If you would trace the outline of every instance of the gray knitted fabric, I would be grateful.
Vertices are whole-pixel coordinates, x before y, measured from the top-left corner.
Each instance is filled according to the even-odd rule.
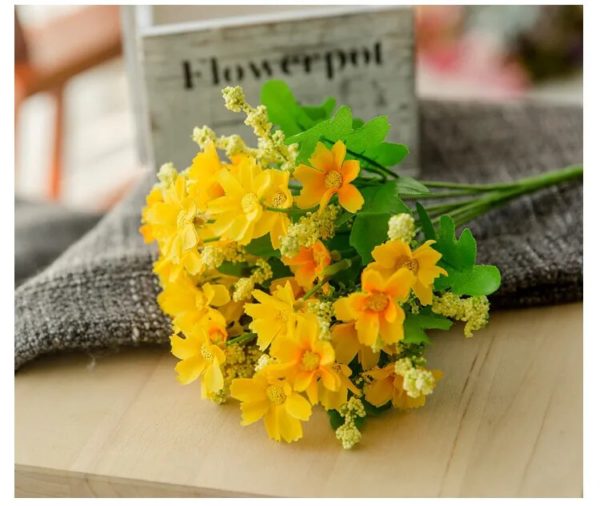
[[[19,285],[26,279],[38,273],[60,255],[64,250],[87,232],[98,222],[102,215],[97,213],[72,210],[57,204],[20,199],[16,199],[15,204],[15,286]]]
[[[168,341],[170,326],[154,300],[160,288],[151,270],[155,250],[144,244],[138,233],[140,210],[155,176],[149,176],[141,185],[99,222],[97,226],[60,256],[51,266],[19,287],[15,295],[15,368],[41,354],[63,350],[108,348],[145,343],[164,343]],[[542,170],[558,168],[582,161],[582,108],[533,105],[494,105],[422,101],[421,106],[422,132],[421,143],[423,178],[475,182],[507,180],[533,174]],[[493,308],[574,301],[582,299],[582,185],[573,183],[522,198],[473,222],[472,227],[479,244],[479,262],[497,264],[503,275],[502,287],[492,300]]]

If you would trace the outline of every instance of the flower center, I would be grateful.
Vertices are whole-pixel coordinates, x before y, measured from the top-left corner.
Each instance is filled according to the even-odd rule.
[[[277,191],[279,192],[274,193],[272,197],[271,198],[271,206],[275,208],[280,208],[284,206],[287,200],[286,195],[282,192]]]
[[[318,368],[320,361],[320,356],[313,352],[309,351],[305,351],[302,357],[302,368],[307,371],[312,371]]]
[[[203,358],[208,361],[212,361],[214,357],[213,353],[207,345],[203,345],[201,348],[200,353],[202,357]]]
[[[285,393],[283,389],[280,385],[271,385],[267,387],[266,392],[267,397],[272,404],[280,405],[284,403],[286,399]]]
[[[211,327],[208,332],[209,338],[213,343],[224,343],[227,337],[227,333],[221,328],[215,325],[216,326],[211,326]]]
[[[399,265],[400,268],[404,267],[415,273],[418,271],[419,265],[417,260],[415,259],[407,259],[409,258],[402,260]]]
[[[257,196],[253,193],[247,193],[242,197],[241,201],[241,205],[242,209],[245,214],[250,214],[255,212],[259,209],[260,205]]]
[[[376,293],[368,297],[366,307],[370,310],[376,312],[380,312],[387,308],[389,301],[389,297],[382,293]]]
[[[326,174],[325,179],[325,185],[327,189],[339,189],[342,185],[343,179],[341,174],[338,171],[332,170]]]

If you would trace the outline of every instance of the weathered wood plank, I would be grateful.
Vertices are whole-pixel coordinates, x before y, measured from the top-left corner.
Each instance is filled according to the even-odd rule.
[[[242,17],[222,23],[209,22],[169,27],[156,27],[141,33],[141,60],[145,83],[152,149],[155,166],[170,160],[183,169],[189,164],[197,149],[190,139],[193,127],[208,124],[223,134],[237,133],[252,141],[251,131],[242,125],[241,117],[224,109],[220,91],[226,85],[243,85],[250,103],[258,103],[260,87],[269,78],[285,79],[300,99],[307,103],[319,103],[328,96],[334,96],[342,103],[351,105],[356,115],[367,119],[380,114],[388,114],[392,127],[389,139],[407,144],[412,153],[403,165],[406,170],[417,165],[417,103],[415,98],[413,17],[411,8],[402,7],[345,11],[338,9],[326,15],[322,10],[312,15],[306,12],[246,20]]]

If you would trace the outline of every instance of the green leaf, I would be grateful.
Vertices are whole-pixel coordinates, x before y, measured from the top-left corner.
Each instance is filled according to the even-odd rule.
[[[382,243],[387,239],[388,221],[391,215],[388,213],[373,213],[367,212],[365,213],[359,213],[355,218],[351,232],[350,239],[350,244],[354,247],[361,257],[363,265],[365,265],[372,261],[371,251],[376,246]]]
[[[404,338],[403,343],[414,344],[428,343],[431,341],[425,331],[428,329],[433,329],[446,330],[450,329],[453,323],[450,319],[444,317],[433,313],[428,309],[422,309],[419,314],[413,314],[407,311],[404,323]]]
[[[406,145],[384,142],[375,147],[369,148],[362,153],[363,156],[372,160],[386,167],[390,167],[398,164],[408,155],[409,151]]]
[[[439,265],[447,271],[448,275],[437,278],[435,283],[436,290],[442,290],[449,289],[458,295],[476,296],[481,295],[489,295],[497,290],[501,283],[501,276],[497,267],[489,265],[476,265],[477,244],[470,230],[465,228],[457,240],[455,236],[456,232],[453,220],[448,216],[441,216],[440,225],[437,235],[437,242],[432,246],[443,255]]]
[[[448,271],[448,276],[443,276],[436,279],[435,286],[436,290],[441,290],[450,289],[458,295],[476,296],[481,295],[488,295],[493,293],[500,287],[501,281],[501,275],[499,270],[496,266],[490,265],[475,265],[461,270],[457,270],[449,266],[441,264]]]
[[[331,428],[335,431],[338,428],[344,423],[344,418],[337,410],[333,409],[334,410],[327,410],[328,415]]]
[[[270,121],[281,128],[286,135],[293,135],[303,130],[305,124],[309,126],[313,122],[310,117],[298,104],[292,92],[285,82],[277,80],[270,80],[265,83],[261,90],[261,103],[267,107],[268,115]]]
[[[336,102],[335,98],[329,97],[321,105],[317,106],[299,106],[315,123],[330,118],[335,108]]]
[[[350,243],[360,255],[364,266],[372,260],[371,253],[373,248],[387,240],[388,223],[390,216],[403,212],[410,212],[409,208],[402,202],[398,195],[395,183],[390,181],[380,186],[367,187],[362,190],[365,203],[362,209],[355,217],[350,236]]]
[[[240,263],[236,263],[227,261],[222,263],[218,270],[220,272],[226,275],[234,276],[239,277],[243,277],[249,275],[251,271],[250,265],[244,262]]]
[[[372,119],[344,137],[343,140],[349,150],[362,154],[367,148],[376,146],[384,142],[390,127],[388,120],[386,116],[379,116]]]
[[[453,221],[449,216],[443,215],[440,220],[440,227],[438,233],[437,241],[435,248],[443,254],[444,263],[458,269],[465,268],[474,265],[476,259],[477,249],[476,242],[471,232],[468,228],[464,229],[458,241],[455,236],[455,226]]]
[[[364,399],[361,400],[365,408],[367,415],[372,416],[377,416],[385,412],[390,409],[392,405],[391,401],[381,406],[377,407],[368,402]]]
[[[426,240],[436,240],[437,236],[435,230],[431,221],[424,207],[418,202],[416,204],[416,208],[419,218],[419,222],[421,229],[423,232]]]
[[[430,193],[430,191],[427,187],[416,180],[410,177],[406,176],[399,176],[395,181],[397,188],[399,194],[404,195],[408,195],[423,194]]]
[[[394,181],[389,181],[381,185],[368,187],[361,189],[361,192],[365,200],[363,207],[358,214],[364,213],[378,213],[382,212],[392,214],[396,214],[405,212],[410,213],[408,206],[398,197],[398,193],[396,185]]]
[[[272,246],[269,234],[263,236],[253,240],[245,247],[246,251],[252,255],[258,256],[263,258],[280,257],[280,252],[272,247]]]
[[[308,106],[301,106],[294,96],[292,91],[284,81],[278,80],[270,80],[265,83],[261,90],[261,103],[267,107],[269,120],[280,128],[286,136],[289,136],[297,134],[312,127],[316,124],[330,117],[335,107],[335,99],[331,98],[326,99],[324,103],[320,105]]]
[[[297,160],[298,163],[306,163],[313,153],[318,142],[324,137],[334,142],[342,138],[346,135],[352,132],[352,114],[351,109],[347,106],[342,106],[333,117],[316,124],[309,129],[287,138],[286,144],[299,143],[299,150]]]
[[[291,276],[293,275],[289,267],[282,263],[281,259],[274,257],[272,257],[267,260],[273,272],[273,279],[277,279],[279,278]]]
[[[354,217],[354,214],[347,211],[343,210],[341,214],[336,218],[335,224],[336,228],[338,228],[347,223]]]

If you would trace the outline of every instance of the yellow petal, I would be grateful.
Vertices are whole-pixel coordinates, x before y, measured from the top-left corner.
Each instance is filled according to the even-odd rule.
[[[358,316],[351,306],[349,297],[339,298],[334,304],[333,307],[336,318],[339,320],[346,322],[352,321],[358,317]]]
[[[374,381],[365,387],[365,397],[367,401],[377,407],[384,405],[392,399],[393,391],[393,386],[391,382],[386,379]]]
[[[333,158],[333,162],[336,168],[341,168],[343,164],[346,153],[346,147],[344,143],[339,139],[332,147],[331,151]]]
[[[207,391],[211,393],[215,393],[222,389],[224,385],[224,381],[222,371],[220,366],[217,360],[213,360],[207,368],[202,378],[203,384]]]
[[[271,405],[267,399],[260,400],[251,402],[244,402],[241,404],[242,418],[242,425],[249,425],[257,421],[265,415]]]
[[[289,395],[286,400],[284,404],[287,412],[293,417],[301,420],[306,421],[310,418],[312,411],[311,405],[303,396],[299,394],[294,392]]]
[[[356,328],[359,341],[364,345],[371,346],[375,344],[379,331],[379,319],[376,314],[362,314],[356,322]]]
[[[175,370],[178,374],[177,380],[183,384],[188,384],[198,379],[205,369],[207,364],[205,360],[198,356],[179,361],[176,365]]]
[[[351,362],[358,352],[360,346],[354,325],[354,323],[345,323],[334,325],[331,330],[332,342],[335,351],[336,361],[343,363],[347,363]],[[340,318],[336,315],[339,320]]]
[[[271,406],[263,418],[266,431],[270,438],[277,441],[281,441],[281,435],[279,425],[279,420],[277,407]]]
[[[171,349],[171,353],[176,357],[180,359],[187,359],[192,357],[198,355],[200,347],[199,340],[189,337],[185,339],[175,335],[170,336]]]
[[[355,213],[363,207],[364,203],[364,198],[358,189],[354,186],[350,184],[346,184],[339,189],[337,193],[339,202],[342,207],[346,210],[351,213]]]
[[[233,380],[230,389],[231,396],[236,399],[243,402],[254,402],[268,399],[267,398],[265,393],[266,381],[256,377],[254,378],[237,378]]]
[[[231,300],[229,291],[224,285],[218,284],[213,284],[208,286],[210,286],[212,290],[212,296],[209,300],[209,304],[213,306],[219,307],[227,304]],[[202,287],[206,286],[206,284]]]
[[[279,425],[281,437],[288,443],[296,441],[302,438],[303,433],[302,430],[302,426],[299,420],[289,415],[285,410],[281,410],[278,414],[279,420]]]

